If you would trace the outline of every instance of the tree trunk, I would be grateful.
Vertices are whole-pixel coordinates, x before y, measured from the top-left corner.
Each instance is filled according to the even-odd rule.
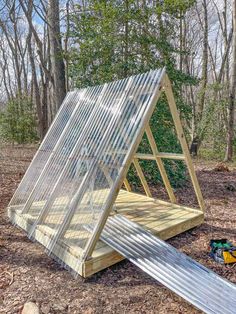
[[[65,74],[65,67],[63,59],[62,50],[60,27],[59,4],[59,0],[48,0],[48,16],[49,32],[49,36],[51,52],[52,75],[53,77],[53,93],[55,113],[58,110],[64,98],[66,93]]]
[[[202,61],[201,82],[199,100],[196,107],[195,118],[193,115],[193,123],[192,140],[191,147],[194,147],[194,152],[192,154],[197,155],[201,142],[201,138],[198,133],[199,125],[200,124],[202,119],[205,102],[206,90],[208,79],[208,17],[207,0],[203,0],[202,2],[203,8],[203,21],[202,25],[203,31],[203,44]],[[201,18],[198,12],[199,19],[201,24]]]
[[[203,33],[204,31],[203,38],[203,48],[202,67],[202,77],[201,84],[200,97],[198,105],[198,120],[201,120],[205,102],[205,98],[207,82],[208,78],[208,20],[207,5],[207,1],[205,0],[203,0],[204,20],[204,28]]]
[[[231,87],[229,100],[228,117],[228,122],[227,139],[227,143],[225,157],[225,161],[232,161],[233,155],[233,149],[234,129],[234,118],[235,106],[236,86],[236,0],[234,0],[233,3],[233,49],[232,64],[232,68]]]
[[[31,67],[32,77],[32,84],[33,90],[34,100],[36,107],[37,114],[38,120],[38,126],[40,138],[42,140],[44,136],[46,131],[44,126],[43,123],[43,118],[41,104],[41,99],[39,87],[37,77],[36,70],[33,53],[32,48],[31,40],[32,36],[32,33],[31,30],[28,36],[28,50]]]
[[[66,28],[64,44],[65,58],[65,70],[66,92],[70,91],[69,90],[69,64],[68,51],[68,47],[70,32],[70,15],[69,4],[69,0],[67,0],[66,5]]]
[[[41,84],[41,99],[42,117],[42,133],[45,135],[47,131],[48,127],[48,98],[47,100],[48,91],[49,79],[46,75],[44,80],[44,72],[42,66],[40,65]]]

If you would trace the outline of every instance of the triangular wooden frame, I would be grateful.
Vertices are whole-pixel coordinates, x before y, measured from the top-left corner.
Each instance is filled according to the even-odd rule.
[[[196,226],[203,222],[204,202],[192,162],[176,105],[170,81],[164,69],[158,69],[122,80],[71,92],[67,96],[59,112],[13,197],[8,207],[8,214],[11,220],[26,231],[29,237],[38,241],[51,253],[61,261],[75,271],[85,277],[113,264],[122,259],[122,255],[114,257],[115,252],[107,246],[104,253],[98,249],[104,243],[98,243],[99,239],[108,217],[114,207],[126,215],[131,205],[133,211],[142,211],[142,207],[146,207],[144,215],[150,215],[149,219],[154,219],[156,226],[152,232],[165,239]],[[159,97],[165,92],[176,131],[182,150],[182,154],[159,152],[149,124]],[[176,204],[176,199],[163,163],[164,158],[180,160],[185,160],[190,176],[201,211]],[[140,159],[155,160],[170,199],[169,203],[151,198],[151,192],[139,163]],[[73,191],[68,195],[63,195],[63,189],[72,175],[71,169],[82,167],[77,161],[91,159],[91,165],[80,176],[80,183],[77,182],[77,174],[73,178]],[[126,176],[132,162],[133,163],[147,196],[133,193]],[[98,164],[104,178],[90,192],[90,183],[97,175],[97,161],[102,156],[110,156],[107,161]],[[145,132],[147,137],[152,154],[136,153]],[[152,216],[150,210],[158,208],[170,217],[171,223],[165,223],[159,229],[158,224],[162,225],[162,215]],[[91,146],[89,140],[97,127],[102,137]],[[94,215],[93,204],[87,202],[93,193],[98,211]],[[67,239],[71,224],[77,227],[73,230],[75,238]],[[83,147],[90,148],[90,156],[81,154]],[[115,98],[118,93],[117,103],[110,99],[110,92]],[[71,141],[71,137],[73,145],[67,150],[67,140]],[[104,111],[108,123],[109,129],[105,127]],[[76,246],[72,245],[74,240],[80,243]],[[146,228],[145,220],[140,224]],[[120,95],[116,89],[121,86]],[[121,190],[123,184],[127,191]],[[77,130],[78,121],[82,122]],[[58,213],[58,203],[61,207]],[[63,153],[64,148],[66,152],[65,157]],[[110,132],[112,127],[115,132]]]
[[[149,113],[145,116],[145,121],[140,128],[139,135],[130,152],[127,164],[120,176],[118,181],[111,194],[109,199],[99,221],[94,229],[82,255],[82,262],[87,260],[90,258],[99,239],[104,226],[123,183],[129,192],[131,189],[126,176],[131,163],[133,162],[147,196],[150,196],[150,191],[144,175],[138,162],[138,159],[151,159],[156,161],[159,170],[164,184],[170,199],[170,203],[176,203],[176,199],[166,173],[162,160],[162,158],[167,158],[171,159],[184,160],[186,164],[193,186],[200,209],[204,212],[205,206],[198,180],[195,173],[194,168],[188,147],[179,115],[176,104],[171,84],[167,74],[165,74],[161,82],[160,87],[152,101]],[[157,102],[162,92],[165,92],[176,131],[182,150],[182,154],[160,153],[157,148],[149,123]],[[139,145],[144,134],[146,132],[153,154],[140,154],[136,153]]]

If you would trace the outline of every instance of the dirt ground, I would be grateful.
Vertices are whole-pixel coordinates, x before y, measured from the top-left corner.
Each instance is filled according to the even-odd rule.
[[[31,159],[35,152],[35,148],[6,147],[0,149],[0,313],[20,313],[24,302],[32,301],[37,303],[42,313],[149,313],[201,313],[199,311],[158,283],[129,262],[124,261],[85,280],[81,278],[74,279],[70,273],[62,268],[48,256],[39,244],[29,241],[24,232],[11,224],[6,216],[6,207],[13,193],[21,179]],[[214,238],[227,238],[236,243],[236,191],[232,191],[232,186],[236,188],[236,171],[233,167],[229,172],[220,172],[213,170],[216,163],[196,162],[197,173],[207,206],[205,223],[201,226],[173,238],[169,242],[177,248],[232,282],[236,283],[236,265],[224,266],[215,263],[209,256],[209,239]],[[188,186],[176,191],[179,201],[191,205],[196,205],[196,201],[192,194],[192,188]]]

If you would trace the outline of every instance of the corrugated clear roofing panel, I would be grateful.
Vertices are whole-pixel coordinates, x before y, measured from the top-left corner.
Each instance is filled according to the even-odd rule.
[[[71,194],[67,196],[67,201],[60,214],[57,221],[52,225],[56,226],[52,242],[50,242],[48,248],[53,251],[55,244],[62,241],[67,245],[76,245],[84,249],[88,239],[88,235],[86,232],[86,225],[90,224],[96,225],[106,205],[107,200],[117,179],[119,174],[125,166],[125,161],[130,148],[133,144],[135,139],[139,133],[140,127],[150,106],[150,101],[153,95],[158,89],[160,81],[161,71],[153,71],[148,73],[129,78],[122,90],[118,98],[113,97],[107,102],[96,104],[96,111],[102,112],[95,124],[84,129],[84,135],[83,142],[78,144],[78,149],[75,149],[72,155],[75,161],[78,175],[72,180]],[[48,218],[54,216],[54,206],[52,206]],[[55,199],[60,198],[62,187]],[[113,85],[113,89],[116,89],[116,85]]]
[[[109,217],[106,225],[102,232],[101,239],[108,245],[127,258],[133,263],[145,272],[173,291],[187,300],[205,313],[212,314],[230,314],[235,313],[236,301],[236,285],[220,277],[215,273],[174,248],[167,243],[145,230],[139,225],[120,215],[113,217]]]
[[[83,178],[87,171],[86,165],[88,164],[86,160],[87,156],[91,156],[94,154],[94,150],[99,144],[102,138],[101,130],[98,133],[99,127],[101,128],[101,121],[103,124],[102,129],[104,128],[106,123],[108,123],[110,113],[106,109],[107,104],[113,102],[115,97],[120,97],[121,92],[125,87],[127,79],[117,83],[105,84],[102,88],[101,92],[98,92],[99,96],[94,104],[94,97],[91,102],[87,96],[86,98],[86,103],[93,109],[90,113],[83,103],[82,107],[86,115],[81,119],[81,112],[78,108],[74,115],[74,121],[70,121],[70,130],[64,134],[62,141],[65,142],[70,137],[70,132],[74,132],[75,139],[71,149],[67,151],[61,171],[53,172],[54,176],[54,182],[47,189],[47,195],[43,197],[38,193],[32,202],[33,205],[30,209],[31,215],[38,206],[38,198],[45,199],[41,207],[40,215],[37,218],[30,233],[34,236],[34,230],[37,225],[41,223],[50,224],[54,229],[60,224],[64,214],[67,209],[67,204],[72,197],[76,188],[77,191],[83,182]],[[58,158],[60,161],[60,151]],[[94,137],[96,133],[97,137],[95,139]],[[79,124],[77,120],[81,120]]]
[[[52,124],[45,138],[41,144],[26,173],[23,178],[14,195],[9,205],[10,206],[14,206],[18,205],[20,209],[24,204],[29,196],[46,162],[50,156],[56,144],[74,109],[80,96],[83,91],[80,90],[78,91],[69,92],[66,97],[61,106],[59,111]]]
[[[23,204],[22,217],[31,217],[33,224],[28,234],[34,239],[36,228],[45,228],[50,235],[44,244],[49,251],[58,256],[58,248],[64,250],[66,246],[76,247],[78,251],[82,252],[86,245],[90,235],[87,231],[87,225],[96,226],[110,197],[117,187],[119,175],[125,169],[128,156],[140,132],[140,128],[150,108],[152,99],[157,92],[164,73],[164,70],[157,70],[100,86],[91,87],[71,94],[67,97],[62,108],[40,148],[20,186],[13,202],[19,204],[19,199]],[[27,188],[21,187],[25,180]]]
[[[97,98],[100,93],[102,86],[97,87],[88,89],[84,91],[76,105],[67,124],[64,128],[59,139],[52,153],[46,162],[44,167],[32,191],[23,208],[22,213],[26,214],[30,214],[37,218],[40,213],[38,209],[42,209],[44,205],[50,198],[51,192],[54,186],[64,167],[68,157],[73,149],[76,143],[78,138],[83,130],[84,125],[86,120],[94,109],[94,104],[93,100]]]

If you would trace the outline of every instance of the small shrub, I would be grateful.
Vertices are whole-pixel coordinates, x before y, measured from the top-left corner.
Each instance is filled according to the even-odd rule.
[[[36,128],[36,122],[35,115],[32,103],[28,97],[18,96],[8,102],[6,106],[0,113],[0,136],[1,138],[14,144],[14,143],[21,144],[33,142],[38,139]]]

